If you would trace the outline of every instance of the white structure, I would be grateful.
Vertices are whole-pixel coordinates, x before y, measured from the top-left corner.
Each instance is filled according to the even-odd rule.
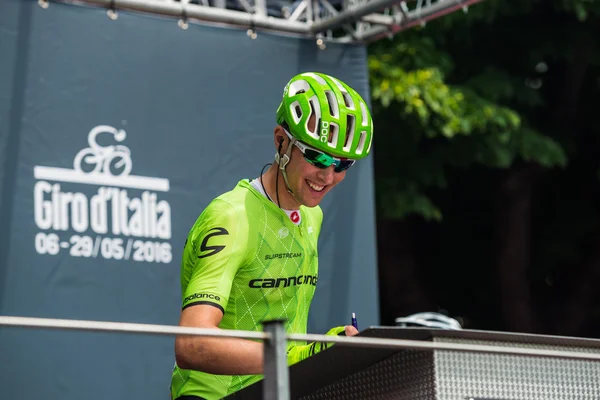
[[[248,30],[248,35],[254,39],[259,31],[315,38],[319,47],[324,48],[326,42],[367,43],[392,36],[401,31],[461,9],[466,12],[469,6],[482,0],[297,0],[56,0],[69,3],[93,5],[106,8],[110,18],[118,18],[118,10],[131,10],[163,15],[177,18],[182,29],[187,29],[189,22],[198,21]],[[48,0],[39,0],[40,6],[48,7]]]

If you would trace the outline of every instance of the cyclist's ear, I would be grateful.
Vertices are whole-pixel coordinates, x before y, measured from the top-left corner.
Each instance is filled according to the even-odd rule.
[[[275,137],[274,138],[275,143],[274,143],[278,153],[279,155],[283,149],[284,153],[286,149],[283,147],[286,141],[286,134],[283,128],[279,124],[275,129],[274,133]]]

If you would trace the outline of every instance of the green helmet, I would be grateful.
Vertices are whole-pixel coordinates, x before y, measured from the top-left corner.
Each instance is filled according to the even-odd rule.
[[[277,110],[277,124],[286,123],[291,134],[298,140],[310,146],[334,156],[343,158],[360,159],[365,157],[370,153],[373,131],[373,124],[370,112],[365,101],[356,91],[343,82],[330,76],[320,73],[307,72],[294,76],[285,87],[282,101]],[[317,122],[313,131],[308,130],[308,121],[314,112]]]

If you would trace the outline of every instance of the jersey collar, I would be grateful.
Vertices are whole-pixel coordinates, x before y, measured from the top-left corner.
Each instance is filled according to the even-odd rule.
[[[282,209],[288,216],[293,223],[297,225],[301,224],[301,214],[300,210],[290,210]],[[270,201],[272,201],[268,195],[264,190],[259,179],[256,178],[250,181],[250,185],[255,189],[262,195]]]

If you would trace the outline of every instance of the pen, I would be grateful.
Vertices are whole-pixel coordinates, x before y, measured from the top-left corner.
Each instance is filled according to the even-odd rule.
[[[356,328],[358,330],[357,320],[356,317],[355,313],[352,313],[352,326]]]

